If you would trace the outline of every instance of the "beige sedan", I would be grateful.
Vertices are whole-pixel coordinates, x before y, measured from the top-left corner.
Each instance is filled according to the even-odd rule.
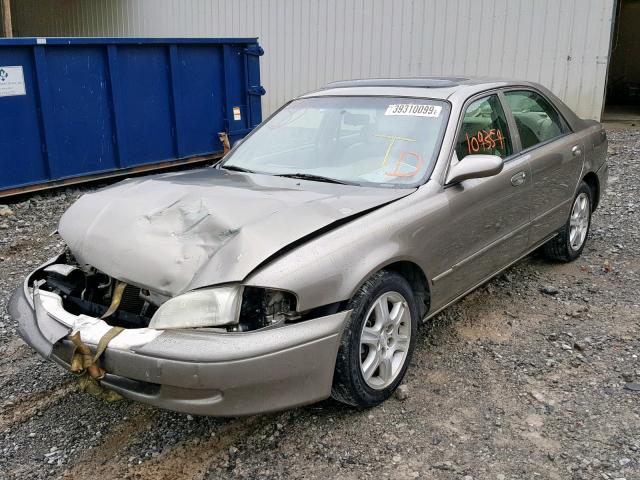
[[[265,121],[214,167],[126,180],[80,198],[62,217],[58,230],[68,249],[31,273],[8,306],[24,339],[43,356],[92,379],[99,387],[164,408],[204,415],[238,415],[277,410],[332,397],[351,405],[368,408],[387,399],[402,380],[415,347],[417,326],[540,246],[550,259],[569,262],[582,254],[592,217],[607,181],[606,135],[600,123],[579,118],[547,89],[529,82],[456,78],[343,80],[293,100]]]

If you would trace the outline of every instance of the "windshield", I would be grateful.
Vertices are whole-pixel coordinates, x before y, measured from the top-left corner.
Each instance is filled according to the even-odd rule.
[[[333,180],[348,183],[408,186],[419,184],[431,170],[439,148],[449,110],[446,102],[431,99],[376,97],[312,97],[293,101],[259,127],[226,158],[222,168],[329,181]]]

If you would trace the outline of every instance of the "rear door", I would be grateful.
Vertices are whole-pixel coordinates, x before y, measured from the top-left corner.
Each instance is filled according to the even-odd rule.
[[[584,147],[583,142],[578,135],[572,133],[567,123],[549,101],[540,92],[522,88],[504,91],[506,102],[514,118],[522,149],[522,155],[528,157],[531,165],[532,180],[531,199],[531,229],[530,246],[540,242],[557,230],[566,222],[580,172],[582,168]]]
[[[509,124],[500,96],[497,92],[474,98],[466,105],[458,130],[455,151],[451,160],[452,165],[461,160],[472,161],[472,154],[490,154],[500,156],[504,161],[504,167],[501,173],[491,177],[467,180],[445,187],[444,192],[449,208],[449,219],[442,229],[443,241],[448,247],[445,253],[449,268],[433,278],[434,298],[442,299],[442,306],[481,282],[522,255],[528,246],[531,175],[528,160],[517,154],[519,147],[517,137],[512,136],[513,125]]]

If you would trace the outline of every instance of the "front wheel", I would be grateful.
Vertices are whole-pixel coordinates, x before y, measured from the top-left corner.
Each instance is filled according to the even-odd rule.
[[[544,254],[551,259],[567,262],[572,261],[580,256],[586,243],[591,222],[592,204],[592,193],[590,188],[586,183],[582,182],[579,187],[573,202],[570,215],[566,223],[558,235],[544,245]]]
[[[412,290],[405,278],[395,272],[381,271],[376,274],[364,284],[350,302],[349,307],[352,312],[342,336],[336,363],[332,389],[332,397],[341,402],[360,407],[369,407],[377,405],[387,399],[403,379],[414,349],[417,328],[418,312]]]

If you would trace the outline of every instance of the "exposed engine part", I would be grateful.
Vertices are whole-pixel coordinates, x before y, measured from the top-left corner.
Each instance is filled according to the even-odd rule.
[[[147,290],[143,288],[139,293],[139,297],[147,303],[152,306],[158,307],[171,298],[165,295],[160,294],[156,292]],[[127,303],[127,299],[129,297],[125,291],[125,303]]]
[[[276,324],[285,321],[286,317],[291,311],[291,298],[292,296],[280,291],[265,291],[265,301],[266,305],[265,312],[265,319],[270,324]]]
[[[278,325],[287,321],[292,321],[299,318],[295,310],[296,304],[295,296],[290,292],[271,290],[254,287],[245,287],[244,289],[239,324],[232,329],[234,331],[244,331],[253,330]]]
[[[154,298],[147,292],[147,296],[142,296],[142,289],[132,285],[117,281],[105,274],[89,266],[79,266],[67,255],[68,264],[55,264],[48,267],[43,271],[44,281],[41,288],[54,292],[62,297],[64,308],[69,312],[77,315],[82,314],[105,319],[111,325],[129,328],[146,328],[158,307],[149,301]]]

